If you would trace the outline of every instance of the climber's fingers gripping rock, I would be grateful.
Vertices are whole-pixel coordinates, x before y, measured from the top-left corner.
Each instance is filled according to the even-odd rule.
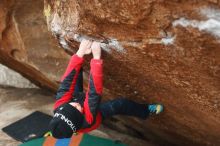
[[[91,53],[91,49],[92,41],[88,40],[84,40],[86,39],[82,40],[82,42],[80,44],[79,49],[76,54],[80,57],[82,57],[87,54],[90,54]]]
[[[101,59],[101,49],[100,42],[93,42],[91,46],[91,48],[94,60],[95,59]]]

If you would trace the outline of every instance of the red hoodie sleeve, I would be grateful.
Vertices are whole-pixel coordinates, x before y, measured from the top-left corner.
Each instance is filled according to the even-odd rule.
[[[71,58],[67,68],[64,74],[61,79],[61,83],[57,92],[56,97],[56,101],[54,106],[54,110],[62,104],[70,101],[72,97],[72,92],[73,94],[76,83],[76,80],[78,76],[80,70],[84,60],[83,58],[76,56],[78,55],[73,55]]]
[[[92,59],[90,63],[90,68],[91,66],[90,72],[88,89],[84,103],[84,109],[86,121],[90,124],[91,124],[95,121],[97,113],[101,99],[102,92],[103,88],[103,62],[102,60]]]

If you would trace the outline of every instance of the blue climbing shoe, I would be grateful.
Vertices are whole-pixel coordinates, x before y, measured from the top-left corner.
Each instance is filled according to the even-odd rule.
[[[156,114],[157,115],[161,113],[161,111],[162,113],[164,108],[163,105],[159,104],[149,104],[148,107],[148,109],[150,113],[150,115]]]

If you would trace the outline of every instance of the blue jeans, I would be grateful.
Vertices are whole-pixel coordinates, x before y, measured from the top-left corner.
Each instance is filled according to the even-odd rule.
[[[100,105],[99,109],[102,115],[103,119],[106,119],[115,115],[122,115],[131,116],[143,119],[146,119],[148,116],[149,115],[148,104],[143,104],[137,103],[133,101],[121,97],[116,99],[102,103]],[[74,94],[76,94],[80,92],[83,92],[83,69],[81,69],[79,73],[74,91]]]

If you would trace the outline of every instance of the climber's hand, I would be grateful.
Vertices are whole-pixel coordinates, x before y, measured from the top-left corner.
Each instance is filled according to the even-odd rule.
[[[100,59],[101,57],[101,47],[99,42],[93,42],[91,48],[94,60],[95,59]]]
[[[80,44],[79,49],[76,54],[78,55],[76,56],[82,57],[87,54],[90,54],[91,53],[91,49],[92,41],[88,40],[84,40],[86,39],[82,40]]]

